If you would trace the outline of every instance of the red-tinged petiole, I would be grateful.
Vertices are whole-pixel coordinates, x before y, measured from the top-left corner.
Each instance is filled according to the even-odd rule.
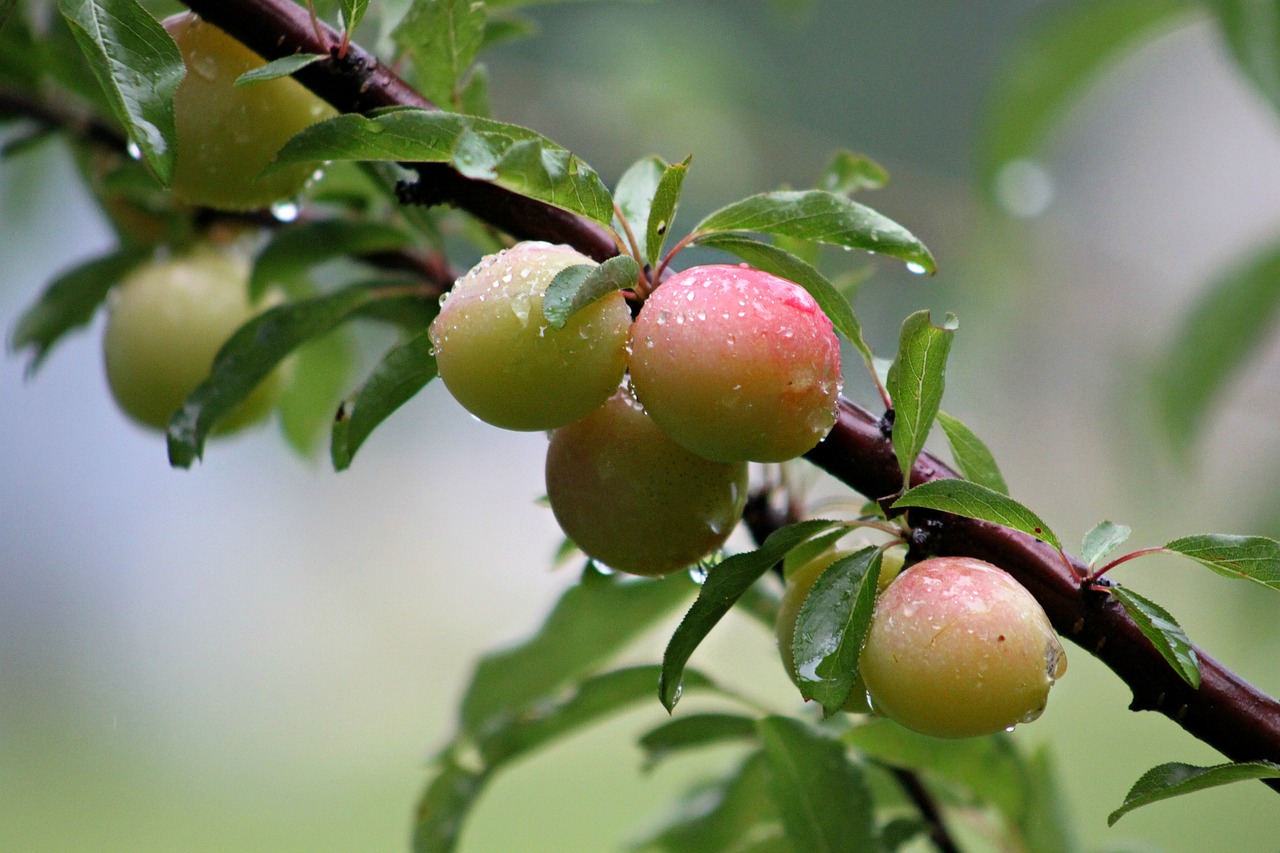
[[[1152,547],[1135,551],[1122,556],[1106,564],[1089,575],[1088,580],[1095,581],[1101,578],[1108,572],[1117,566],[1130,560],[1146,555],[1156,553],[1166,552],[1168,550],[1163,547]]]

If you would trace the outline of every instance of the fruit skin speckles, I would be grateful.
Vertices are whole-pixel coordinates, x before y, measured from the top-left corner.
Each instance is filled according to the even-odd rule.
[[[811,296],[797,284],[746,266],[710,265],[685,269],[656,288],[645,303],[633,329],[632,381],[636,396],[659,425],[680,443],[706,458],[721,461],[777,462],[797,457],[815,446],[833,428],[842,381],[839,343],[831,323]]]

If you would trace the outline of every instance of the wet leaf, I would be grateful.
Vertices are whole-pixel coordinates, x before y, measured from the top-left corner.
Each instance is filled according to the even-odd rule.
[[[1252,762],[1230,763],[1204,767],[1174,762],[1163,764],[1149,770],[1135,783],[1126,796],[1123,805],[1108,816],[1108,825],[1114,825],[1120,817],[1132,810],[1151,803],[1181,795],[1239,781],[1280,778],[1280,765],[1263,761]]]
[[[937,420],[947,438],[953,459],[965,479],[1003,494],[1008,494],[1008,487],[992,453],[982,440],[964,423],[943,411],[938,411]]]
[[[574,314],[608,294],[618,290],[633,287],[637,284],[640,268],[633,258],[628,255],[618,255],[600,264],[578,264],[567,267],[559,272],[548,285],[543,300],[543,314],[552,328],[561,329]]]
[[[1140,630],[1181,677],[1195,689],[1200,686],[1200,673],[1196,651],[1177,621],[1161,606],[1128,588],[1116,585],[1110,588],[1110,592],[1121,604]]]
[[[245,86],[289,76],[298,71],[320,60],[328,58],[326,54],[293,54],[270,62],[265,65],[252,69],[240,75],[233,84],[236,86]]]
[[[1223,576],[1249,580],[1272,589],[1280,589],[1280,542],[1263,536],[1243,536],[1220,534],[1208,534],[1180,538],[1163,546],[1168,550],[1183,554]]]
[[[655,268],[660,263],[666,237],[670,232],[676,214],[684,180],[691,162],[691,157],[687,157],[683,162],[666,166],[656,188],[645,229],[645,244],[646,258],[650,266]]]
[[[1116,524],[1110,521],[1103,521],[1087,532],[1082,541],[1081,558],[1088,566],[1092,567],[1128,539],[1131,532],[1129,527]]]
[[[928,310],[914,313],[905,320],[901,330],[898,354],[889,372],[887,387],[895,412],[892,437],[896,457],[903,475],[904,488],[909,487],[911,470],[918,455],[924,446],[939,408],[945,385],[945,368],[952,341],[958,324],[954,315],[949,314],[941,327],[932,325]]]
[[[989,522],[1024,532],[1046,543],[1061,551],[1061,543],[1051,529],[1032,511],[1020,503],[1000,493],[966,480],[952,479],[941,479],[923,483],[909,490],[893,504],[894,508],[913,507],[928,508]]]

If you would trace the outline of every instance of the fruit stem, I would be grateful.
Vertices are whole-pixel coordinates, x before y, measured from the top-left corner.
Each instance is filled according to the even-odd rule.
[[[696,232],[687,235],[679,241],[665,254],[652,277],[653,281],[657,282],[661,281],[662,275],[667,267],[676,255],[700,236],[702,235]]]

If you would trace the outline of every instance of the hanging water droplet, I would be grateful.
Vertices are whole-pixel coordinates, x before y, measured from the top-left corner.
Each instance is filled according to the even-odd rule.
[[[135,160],[141,160],[142,156],[142,152],[140,147],[134,140],[129,140],[126,147],[128,155]]]
[[[695,584],[702,585],[706,580],[708,572],[703,565],[699,564],[689,568],[688,572],[691,579]]]
[[[913,274],[920,275],[925,273],[926,269],[923,265],[916,262],[907,262],[906,269]]]
[[[299,217],[299,209],[297,205],[291,201],[281,201],[273,203],[270,207],[270,211],[272,215],[277,221],[284,222],[293,222]]]

